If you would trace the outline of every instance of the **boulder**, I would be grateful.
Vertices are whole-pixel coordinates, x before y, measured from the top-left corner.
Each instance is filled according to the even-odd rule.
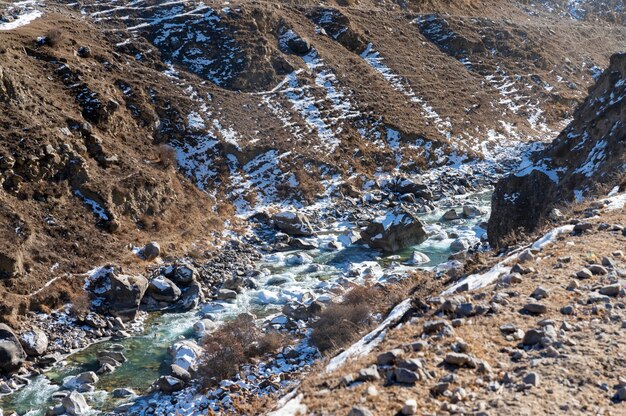
[[[171,393],[182,390],[184,387],[185,383],[181,380],[175,377],[171,376],[162,376],[157,380],[156,384],[159,390],[165,393]]]
[[[195,309],[199,304],[205,300],[204,295],[201,289],[201,285],[195,281],[183,292],[178,302],[181,309],[185,311]]]
[[[418,197],[428,200],[432,200],[433,196],[431,191],[427,185],[423,183],[420,179],[414,178],[412,179],[402,178],[397,180],[394,191],[400,194],[412,194]]]
[[[450,221],[454,220],[459,219],[459,216],[456,210],[452,209],[444,213],[442,217],[442,220],[446,221]]]
[[[293,35],[288,38],[286,43],[288,47],[294,54],[301,55],[305,55],[310,52],[311,48],[310,43],[306,40],[300,37]]]
[[[151,261],[159,257],[161,251],[160,246],[157,242],[151,242],[147,244],[146,244],[141,251],[141,254],[143,258],[147,261]]]
[[[464,205],[463,208],[463,216],[466,218],[474,218],[478,217],[482,214],[481,210],[477,207],[472,205]]]
[[[43,355],[47,351],[49,341],[47,335],[42,331],[38,329],[34,329],[23,333],[20,336],[20,342],[26,354],[32,357],[37,357]]]
[[[83,395],[75,391],[73,391],[62,399],[62,405],[66,413],[71,416],[80,416],[85,415],[89,411],[89,407]]]
[[[427,256],[427,255],[418,251],[414,251],[411,257],[406,263],[406,264],[411,265],[418,265],[428,263],[432,260]]]
[[[190,284],[197,279],[199,274],[197,270],[193,265],[186,263],[181,264],[177,265],[172,279],[177,285],[185,286]]]
[[[275,214],[272,219],[276,227],[283,232],[291,236],[300,236],[307,237],[313,235],[313,231],[308,218],[304,214],[292,211],[286,211]]]
[[[420,244],[427,239],[427,234],[421,221],[412,213],[403,206],[399,206],[385,215],[374,220],[369,225],[361,234],[362,239],[369,247],[389,252],[396,252],[412,245]]]
[[[181,291],[175,283],[163,276],[157,276],[149,282],[148,293],[152,298],[156,300],[170,303],[174,302],[179,299],[181,295]]]
[[[148,280],[144,277],[139,275],[135,276],[121,275],[110,273],[108,277],[110,281],[105,297],[109,303],[109,313],[114,316],[119,317],[123,320],[133,320],[136,316],[138,310],[142,299],[148,287]]]
[[[0,374],[10,374],[18,370],[22,365],[26,358],[26,354],[19,340],[11,328],[4,324],[0,324]]]

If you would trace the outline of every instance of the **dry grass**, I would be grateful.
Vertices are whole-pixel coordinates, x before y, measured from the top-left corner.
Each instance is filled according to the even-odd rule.
[[[158,155],[158,162],[162,167],[167,168],[171,167],[176,168],[177,166],[176,150],[171,146],[164,143],[159,145],[157,149]]]
[[[285,336],[275,332],[262,333],[256,325],[253,317],[248,314],[241,314],[234,320],[224,325],[203,339],[203,347],[206,354],[200,366],[199,373],[205,387],[211,387],[220,381],[234,376],[242,365],[254,358],[263,356],[274,352],[287,343]]]
[[[46,32],[44,36],[44,40],[45,44],[52,48],[59,46],[65,37],[63,31],[57,28],[52,28]]]

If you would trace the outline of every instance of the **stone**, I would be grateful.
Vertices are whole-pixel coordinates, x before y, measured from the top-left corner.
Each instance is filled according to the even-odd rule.
[[[622,386],[617,390],[616,397],[619,402],[626,401],[626,388],[625,386]]]
[[[456,210],[452,209],[444,213],[442,217],[441,216],[442,220],[446,221],[450,221],[455,220],[460,218]]]
[[[126,362],[128,360],[123,353],[119,351],[104,350],[97,353],[96,357],[101,366],[106,363],[110,364],[114,366],[118,366],[122,363]]]
[[[531,297],[537,300],[540,300],[549,296],[549,294],[548,290],[542,287],[537,287],[533,292],[531,295]]]
[[[410,416],[418,414],[417,413],[417,403],[414,399],[410,399],[405,401],[403,406],[401,410],[401,414],[406,416]]]
[[[555,222],[559,222],[564,220],[565,219],[565,215],[558,209],[557,208],[553,208],[550,212],[549,217],[550,220]]]
[[[140,275],[135,276],[121,275],[110,273],[108,277],[110,281],[108,288],[104,295],[109,304],[109,313],[115,317],[119,317],[123,320],[134,320],[138,311],[142,299],[148,287],[148,280],[144,277]]]
[[[525,385],[530,386],[536,387],[539,386],[540,382],[540,377],[538,373],[531,372],[524,376],[522,380]]]
[[[83,416],[89,411],[89,407],[83,395],[73,390],[71,393],[62,399],[62,405],[66,413],[71,416]]]
[[[432,260],[427,256],[427,255],[418,251],[414,251],[410,258],[406,263],[406,264],[411,265],[418,265],[428,263]]]
[[[426,240],[428,237],[423,224],[415,215],[402,205],[400,205],[383,216],[375,219],[361,233],[361,237],[368,246],[373,249],[382,250],[386,252],[396,252],[410,246],[419,244]]]
[[[356,406],[352,408],[348,414],[348,416],[374,416],[374,413],[373,413],[368,409],[364,407],[360,406]]]
[[[200,337],[201,337],[212,331],[217,328],[217,326],[215,322],[214,322],[210,319],[202,319],[194,324],[193,327],[194,332]]]
[[[394,378],[397,383],[404,384],[414,384],[420,380],[420,376],[416,372],[409,370],[405,368],[396,368],[394,371]]]
[[[95,372],[89,371],[88,372],[84,372],[79,374],[75,376],[75,380],[77,383],[84,384],[93,384],[98,383],[99,379]]]
[[[147,261],[152,261],[156,259],[160,255],[161,251],[160,245],[156,242],[151,242],[147,244],[142,248],[141,253],[142,258]]]
[[[574,314],[575,310],[573,306],[571,305],[565,305],[565,306],[561,308],[561,313],[565,315],[570,315]]]
[[[426,334],[433,334],[441,331],[448,325],[445,321],[441,320],[438,320],[434,321],[428,321],[424,324],[423,331]]]
[[[397,367],[400,368],[405,368],[411,371],[416,371],[419,369],[423,368],[423,365],[420,359],[416,358],[411,358],[413,359],[409,359],[403,360],[397,363]]]
[[[87,46],[82,46],[78,48],[77,52],[77,56],[81,58],[87,58],[91,57],[91,48]]]
[[[176,266],[176,267],[172,280],[178,285],[186,286],[190,284],[197,279],[199,274],[196,268],[192,265],[187,263],[183,263]]]
[[[526,331],[523,338],[522,343],[525,345],[535,345],[541,343],[541,341],[544,335],[543,331],[540,331],[535,329],[531,329],[527,331]]]
[[[284,211],[273,215],[272,219],[276,228],[277,228],[286,234],[292,236],[299,236],[308,237],[313,235],[312,227],[307,216],[301,213],[293,211]]]
[[[607,269],[603,266],[598,264],[593,264],[589,266],[588,269],[593,275],[604,275],[608,274],[608,273]]]
[[[531,314],[536,315],[543,314],[547,312],[547,306],[543,304],[539,303],[529,303],[525,305],[524,304],[523,310]]]
[[[184,387],[185,383],[181,380],[175,377],[171,376],[162,376],[155,382],[159,390],[165,393],[171,393],[182,390]]]
[[[171,374],[172,376],[185,382],[187,382],[191,381],[191,374],[187,370],[176,364],[172,364],[170,368],[171,370]]]
[[[467,240],[463,238],[456,238],[450,245],[450,250],[454,253],[463,252],[468,250],[469,248],[469,244]]]
[[[590,279],[593,275],[593,274],[589,269],[585,268],[584,268],[577,272],[576,273],[576,277],[580,278],[581,279]]]
[[[180,289],[174,282],[167,278],[163,276],[158,276],[150,280],[147,292],[149,296],[158,301],[172,303],[179,299],[182,293]]]
[[[466,354],[460,353],[451,352],[445,356],[444,361],[447,364],[455,366],[473,368],[477,368],[478,364],[475,359]]]
[[[0,324],[0,374],[12,374],[20,368],[26,358],[26,354],[19,340],[11,328],[4,324]]]
[[[593,224],[588,222],[580,222],[576,224],[575,223],[574,230],[572,230],[576,233],[581,233],[589,230],[593,228]]]
[[[618,295],[620,295],[619,294],[623,288],[621,284],[615,283],[617,284],[613,284],[605,286],[599,289],[599,293],[603,295],[614,297]]]
[[[402,356],[405,352],[401,349],[394,349],[389,351],[388,351],[378,355],[377,360],[377,364],[380,366],[386,366],[395,364]]]
[[[132,389],[126,388],[117,388],[112,391],[112,396],[115,398],[123,398],[136,396],[136,394]]]
[[[233,290],[225,289],[219,289],[217,295],[217,299],[220,300],[232,300],[236,299],[237,295],[237,292]]]
[[[301,56],[305,55],[310,52],[311,48],[310,44],[307,40],[295,35],[287,37],[286,45],[293,53]]]
[[[463,208],[463,216],[467,218],[475,218],[481,215],[483,215],[482,214],[481,210],[477,207],[473,205],[464,205]]]
[[[380,379],[381,378],[378,372],[378,369],[376,365],[372,365],[372,366],[364,368],[358,371],[357,378],[356,376],[356,381],[375,381]]]
[[[19,339],[22,346],[27,355],[33,357],[37,357],[45,354],[46,350],[47,350],[49,341],[47,335],[42,331],[38,329],[34,329],[25,332],[20,335]]]

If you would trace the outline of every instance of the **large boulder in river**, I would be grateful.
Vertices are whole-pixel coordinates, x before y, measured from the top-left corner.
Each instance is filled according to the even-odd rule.
[[[388,252],[395,252],[407,247],[421,243],[427,239],[427,234],[421,221],[411,212],[403,206],[398,206],[387,214],[372,221],[366,229],[360,233],[364,242],[370,247],[374,249],[379,249]]]
[[[68,395],[64,397],[62,401],[62,405],[66,414],[73,416],[81,416],[86,415],[89,410],[89,407],[83,395],[75,391],[73,391]]]
[[[175,283],[163,276],[157,276],[149,282],[148,290],[148,294],[154,299],[158,301],[169,302],[169,303],[174,302],[181,296],[181,291]]]
[[[4,324],[0,324],[0,374],[10,374],[18,370],[22,365],[26,358],[26,354],[21,345],[19,340],[11,328]]]
[[[140,275],[133,276],[127,275],[118,275],[111,272],[108,276],[110,283],[109,290],[104,294],[109,303],[109,313],[124,320],[131,320],[135,319],[138,310],[142,299],[148,287],[148,280],[144,277]]]
[[[49,341],[47,335],[42,331],[38,329],[34,329],[29,331],[25,332],[20,335],[20,342],[26,353],[30,356],[35,357],[43,355],[47,350]]]
[[[272,219],[276,227],[283,232],[292,236],[311,236],[313,232],[309,219],[304,214],[291,211],[284,211],[273,215]]]

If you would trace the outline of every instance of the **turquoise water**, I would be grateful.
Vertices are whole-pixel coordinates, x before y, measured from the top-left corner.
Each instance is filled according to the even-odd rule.
[[[125,403],[129,399],[114,399],[109,393],[116,388],[130,388],[142,395],[159,376],[167,373],[171,361],[166,349],[181,338],[193,338],[192,325],[201,318],[202,311],[195,312],[164,314],[153,314],[145,323],[144,333],[127,339],[107,341],[95,344],[71,356],[57,365],[44,376],[38,376],[32,379],[32,384],[10,395],[0,397],[0,408],[7,414],[15,410],[19,415],[41,416],[49,406],[58,404],[52,397],[66,377],[86,371],[96,371],[98,367],[96,357],[98,351],[110,348],[112,344],[121,344],[128,360],[112,374],[100,376],[96,392],[85,394],[88,401],[96,410],[93,414],[109,411],[119,404]],[[319,295],[321,285],[346,271],[351,264],[367,262],[376,263],[384,267],[392,262],[405,262],[416,249],[430,257],[431,261],[421,267],[433,267],[447,260],[450,253],[449,245],[452,239],[446,238],[442,240],[430,240],[391,256],[383,256],[378,252],[362,246],[353,246],[337,251],[315,251],[309,252],[318,270],[310,271],[311,264],[292,266],[286,265],[286,259],[291,253],[280,253],[266,256],[258,267],[269,272],[259,278],[259,289],[245,291],[233,304],[215,303],[203,308],[203,312],[210,312],[220,320],[227,320],[244,311],[255,313],[259,319],[279,312],[285,303],[300,299],[308,293],[315,292]],[[479,218],[436,224],[447,208],[420,217],[432,230],[441,232],[454,231],[463,236],[478,238],[484,231],[476,225],[488,217],[488,213]],[[490,193],[475,194],[476,205],[486,211],[489,204]],[[268,284],[277,277],[286,282],[279,285]],[[332,238],[333,232],[324,233]],[[463,201],[459,201],[458,209]]]

